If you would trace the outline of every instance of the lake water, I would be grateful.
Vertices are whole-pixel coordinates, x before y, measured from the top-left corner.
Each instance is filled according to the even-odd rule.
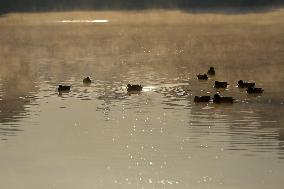
[[[61,189],[120,188],[173,188],[264,189],[268,188],[279,189],[283,187],[284,163],[284,66],[284,34],[283,9],[274,12],[240,15],[196,14],[174,11],[134,12],[82,12],[19,14],[12,14],[0,16],[0,188],[15,189],[19,188],[40,189],[57,188]],[[193,103],[194,95],[213,95],[217,92],[235,98],[234,104]],[[256,85],[265,89],[262,96],[250,96],[235,86],[240,79],[256,82]],[[210,77],[208,81],[198,81],[195,74],[206,73],[210,65],[216,68],[216,76]],[[127,83],[144,85],[143,91],[139,94],[127,94],[126,87]],[[212,88],[215,80],[226,80],[230,85],[225,91]],[[57,91],[58,84],[71,85],[71,92],[60,95]],[[89,75],[93,82],[90,86],[83,86],[82,79]]]

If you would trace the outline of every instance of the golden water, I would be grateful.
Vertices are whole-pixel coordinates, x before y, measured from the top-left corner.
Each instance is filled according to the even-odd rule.
[[[269,188],[279,189],[283,187],[284,163],[284,107],[283,103],[284,65],[284,10],[278,10],[273,12],[237,15],[207,14],[193,14],[175,11],[117,12],[81,12],[18,14],[3,15],[0,20],[0,188],[42,188],[76,189],[103,188],[234,188],[262,189]],[[236,99],[234,104],[195,104],[192,99],[196,95],[213,95],[217,92],[227,96],[232,96]],[[253,81],[265,90],[262,96],[250,96],[236,87],[238,79]],[[205,73],[210,66],[215,66],[217,75],[202,83],[196,79],[196,74]],[[145,87],[141,94],[128,95],[125,88],[128,83],[141,84]],[[212,87],[215,80],[225,80],[230,84],[227,90],[218,91]],[[56,89],[59,83],[71,85],[71,92],[59,95]],[[83,86],[82,79],[89,75],[94,82],[89,86]],[[108,22],[89,22],[94,20],[108,20]]]

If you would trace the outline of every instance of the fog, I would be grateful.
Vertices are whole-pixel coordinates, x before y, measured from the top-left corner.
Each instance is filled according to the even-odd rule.
[[[254,13],[241,15],[205,14],[190,14],[178,11],[141,11],[136,12],[110,11],[88,12],[51,13],[33,14],[10,14],[0,20],[1,28],[1,73],[2,77],[19,77],[19,75],[28,76],[27,72],[35,76],[39,60],[47,60],[52,73],[61,74],[62,70],[58,66],[72,65],[83,72],[86,63],[95,70],[105,67],[115,70],[138,64],[157,66],[164,65],[162,70],[173,71],[176,65],[184,65],[195,69],[212,65],[226,68],[242,69],[245,65],[247,74],[258,73],[268,73],[266,81],[283,80],[281,63],[283,47],[283,26],[282,22],[283,10],[279,10],[263,14]],[[91,18],[109,20],[109,23],[57,23],[61,20],[87,20]],[[89,60],[95,59],[100,66],[90,64]],[[269,66],[264,70],[261,65]],[[260,78],[264,74],[259,74]]]

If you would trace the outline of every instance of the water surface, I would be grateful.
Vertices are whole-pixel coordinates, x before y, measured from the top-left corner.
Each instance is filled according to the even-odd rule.
[[[284,82],[283,71],[284,34],[283,9],[272,13],[243,15],[191,14],[173,11],[138,12],[80,12],[33,14],[11,14],[0,18],[0,161],[0,188],[6,188],[84,188],[258,188],[280,188],[284,184],[282,178],[284,167],[284,122],[283,87]],[[217,92],[235,98],[235,104],[193,103],[194,95],[213,95]],[[236,87],[238,79],[253,81],[266,90],[262,96],[252,96]],[[210,66],[215,66],[217,75],[206,81],[197,81],[196,74],[205,73]],[[127,94],[126,87],[127,83],[141,84],[145,87],[140,94]],[[212,87],[215,80],[226,80],[230,84],[227,90],[217,90]],[[69,93],[58,94],[57,89],[58,84],[72,85]],[[82,79],[89,75],[94,82],[89,86],[83,86]],[[102,23],[90,22],[94,20],[110,20]]]

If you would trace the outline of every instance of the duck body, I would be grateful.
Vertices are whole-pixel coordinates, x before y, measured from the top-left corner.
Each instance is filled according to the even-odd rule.
[[[130,92],[137,92],[142,91],[142,87],[143,89],[142,85],[134,85],[128,84],[127,87],[127,91]]]
[[[248,87],[247,92],[249,94],[262,94],[264,90],[262,88]]]
[[[234,99],[231,97],[225,97],[218,95],[220,94],[215,94],[213,98],[213,102],[216,103],[233,103]]]
[[[219,81],[215,81],[215,83],[214,87],[217,88],[227,88],[228,83],[227,82]]]
[[[83,79],[83,83],[86,84],[91,84],[92,81],[91,80],[89,77],[87,77]]]
[[[207,74],[212,76],[215,75],[215,71],[214,67],[210,67],[207,73]]]
[[[72,86],[59,85],[58,87],[58,91],[61,92],[69,92],[71,87]]]
[[[208,76],[205,74],[200,74],[196,76],[198,77],[197,78],[200,80],[208,80]]]
[[[245,82],[243,80],[239,80],[238,82],[238,86],[239,88],[243,88],[254,87],[255,85],[255,83]]]
[[[195,96],[194,98],[194,102],[198,102],[196,103],[201,102],[209,102],[211,98],[209,97],[211,96]]]

